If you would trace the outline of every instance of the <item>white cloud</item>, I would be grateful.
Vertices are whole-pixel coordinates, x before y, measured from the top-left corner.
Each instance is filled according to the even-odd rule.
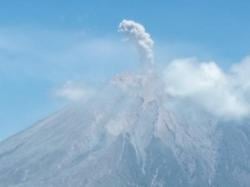
[[[238,118],[249,115],[250,111],[250,99],[249,90],[250,81],[248,81],[247,77],[250,67],[249,59],[247,59],[237,65],[235,65],[227,72],[223,71],[215,62],[200,62],[194,58],[187,58],[185,59],[176,59],[169,64],[165,70],[164,75],[164,79],[167,93],[175,97],[189,100],[193,103],[197,104],[216,116],[228,118]]]
[[[55,95],[60,98],[62,98],[71,101],[78,101],[87,99],[92,93],[92,91],[83,85],[81,84],[70,81],[67,81],[63,86],[55,91]]]

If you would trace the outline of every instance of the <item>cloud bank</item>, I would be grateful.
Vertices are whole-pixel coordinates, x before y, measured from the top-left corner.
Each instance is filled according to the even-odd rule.
[[[141,55],[142,61],[145,62],[152,64],[153,64],[154,60],[154,55],[153,50],[154,42],[151,37],[149,33],[147,33],[143,25],[132,20],[128,20],[124,19],[119,25],[119,27],[118,31],[126,33],[129,38],[130,39],[135,42],[136,45]]]
[[[165,89],[166,93],[176,98],[188,100],[192,103],[203,108],[212,114],[222,118],[231,119],[246,117],[250,114],[250,81],[248,77],[250,66],[250,58],[248,57],[241,62],[231,67],[228,71],[224,71],[214,61],[206,62],[199,61],[195,58],[177,59],[172,61],[165,69],[163,78],[165,83]]]

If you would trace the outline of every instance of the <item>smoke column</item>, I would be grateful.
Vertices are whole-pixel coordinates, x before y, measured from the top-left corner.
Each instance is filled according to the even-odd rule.
[[[147,33],[143,25],[140,24],[132,20],[128,20],[124,19],[119,25],[119,27],[118,31],[127,34],[128,38],[135,42],[136,45],[141,56],[143,62],[152,65],[154,62],[154,55],[153,50],[154,42],[151,37],[149,33]]]

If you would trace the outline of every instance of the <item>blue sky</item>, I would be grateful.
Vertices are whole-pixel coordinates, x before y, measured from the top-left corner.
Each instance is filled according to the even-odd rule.
[[[249,54],[250,44],[250,24],[249,1],[235,1],[195,0],[191,1],[185,0],[168,1],[162,0],[155,1],[135,0],[120,1],[116,0],[105,1],[95,0],[90,1],[74,0],[70,1],[62,0],[45,0],[41,1],[25,0],[0,1],[0,129],[0,140],[19,131],[63,107],[67,102],[55,96],[54,91],[67,81],[85,82],[84,84],[99,85],[118,72],[136,67],[137,56],[133,48],[121,41],[121,36],[117,31],[117,26],[122,19],[133,19],[143,24],[151,34],[156,46],[156,58],[162,64],[167,63],[169,59],[176,57],[197,56],[202,59],[214,59],[219,61],[220,66],[226,68],[231,64],[239,61]]]

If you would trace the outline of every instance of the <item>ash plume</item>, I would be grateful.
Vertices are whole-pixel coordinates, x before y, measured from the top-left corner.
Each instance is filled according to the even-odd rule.
[[[152,65],[154,62],[154,54],[153,50],[154,42],[151,37],[149,33],[147,33],[143,25],[132,20],[128,20],[124,19],[119,25],[119,27],[118,31],[127,34],[128,38],[134,42],[136,42],[135,43],[140,54],[143,62],[148,63]]]

